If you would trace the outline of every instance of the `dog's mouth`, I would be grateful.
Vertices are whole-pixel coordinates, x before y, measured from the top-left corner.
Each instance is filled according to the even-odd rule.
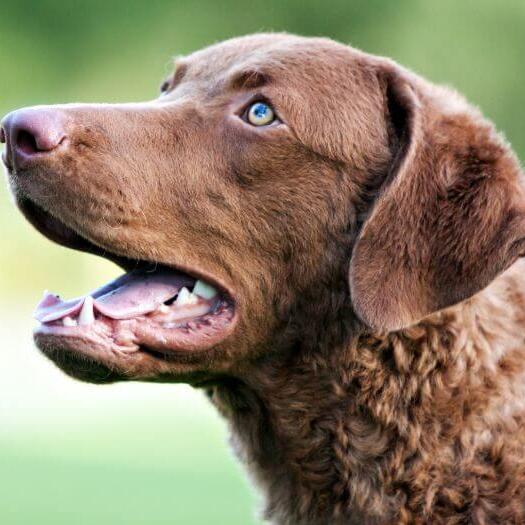
[[[44,235],[58,244],[103,256],[115,262],[126,270],[125,274],[95,290],[73,299],[63,300],[57,295],[47,292],[36,307],[35,316],[39,324],[35,331],[36,344],[45,352],[54,353],[57,349],[83,354],[108,366],[114,356],[129,356],[137,352],[145,352],[157,359],[172,359],[211,348],[231,333],[235,318],[235,305],[231,294],[208,276],[193,275],[182,270],[153,262],[132,260],[110,252],[97,246],[29,200],[23,200],[17,203],[27,219]]]

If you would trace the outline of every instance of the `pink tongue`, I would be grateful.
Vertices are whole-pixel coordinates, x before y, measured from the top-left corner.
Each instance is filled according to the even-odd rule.
[[[135,270],[125,274],[111,282],[89,294],[94,300],[94,310],[114,319],[124,319],[131,318],[146,314],[155,310],[163,303],[174,296],[184,286],[189,286],[193,283],[193,279],[186,275],[165,269],[160,269],[153,271]],[[63,301],[57,296],[46,292],[43,298],[36,308],[34,316],[38,321],[45,323],[75,315],[80,312],[86,296],[81,297],[67,301]]]

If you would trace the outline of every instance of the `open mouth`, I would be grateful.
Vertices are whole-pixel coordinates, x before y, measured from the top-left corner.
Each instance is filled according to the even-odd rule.
[[[53,351],[57,348],[77,352],[96,358],[142,352],[164,359],[210,348],[222,340],[232,331],[235,315],[234,301],[230,293],[208,277],[194,275],[150,261],[131,260],[106,251],[92,243],[29,200],[25,199],[17,203],[28,220],[43,234],[58,244],[103,256],[115,262],[126,270],[125,274],[95,290],[71,300],[63,300],[57,295],[47,292],[36,307],[35,316],[39,324],[35,331],[36,343],[44,350]]]

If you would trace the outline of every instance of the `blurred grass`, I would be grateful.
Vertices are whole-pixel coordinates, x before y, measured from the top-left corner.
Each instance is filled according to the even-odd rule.
[[[167,385],[119,385],[95,388],[65,378],[32,348],[30,312],[44,287],[73,296],[115,275],[117,270],[105,261],[54,246],[33,231],[12,207],[4,184],[0,190],[0,336],[4,346],[0,355],[0,524],[133,524],[182,523],[186,525],[214,523],[253,524],[254,497],[225,445],[226,431],[218,416],[201,396],[187,387]],[[329,36],[376,54],[387,55],[436,81],[451,84],[463,92],[503,129],[520,157],[525,153],[524,105],[525,3],[521,0],[442,0],[438,2],[415,0],[251,1],[126,1],[0,0],[0,114],[24,105],[79,101],[127,101],[153,98],[174,54],[182,54],[228,37],[263,30],[283,30],[304,34]]]
[[[252,508],[240,483],[237,471],[233,469],[222,446],[216,448],[223,435],[216,423],[204,422],[200,423],[175,413],[169,416],[178,418],[165,423],[166,413],[142,407],[134,417],[117,416],[110,422],[90,421],[90,425],[82,425],[72,432],[63,421],[57,432],[43,436],[33,432],[17,437],[15,441],[3,439],[1,443],[0,466],[3,478],[0,511],[2,523],[26,525],[31,523],[74,524],[95,524],[228,523],[251,523]],[[144,412],[151,414],[151,418],[144,418]]]

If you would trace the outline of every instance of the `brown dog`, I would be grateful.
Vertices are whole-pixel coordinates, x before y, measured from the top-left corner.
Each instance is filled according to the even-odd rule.
[[[525,253],[525,185],[516,156],[488,122],[456,93],[430,84],[387,59],[371,56],[328,40],[266,34],[239,38],[200,51],[181,60],[156,101],[126,105],[70,105],[22,109],[4,118],[5,161],[18,206],[33,225],[55,242],[108,257],[129,272],[121,279],[68,303],[48,293],[37,309],[36,345],[70,375],[93,382],[132,380],[187,382],[204,388],[231,424],[235,448],[266,495],[266,518],[280,524],[525,523],[525,282],[518,258]]]

